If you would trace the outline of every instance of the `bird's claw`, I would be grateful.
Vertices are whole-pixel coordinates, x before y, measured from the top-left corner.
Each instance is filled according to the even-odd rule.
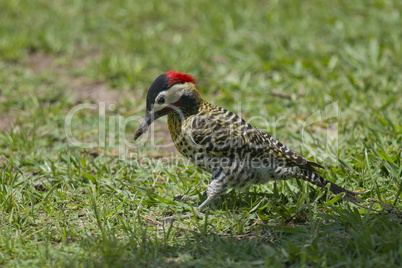
[[[184,215],[176,215],[169,217],[164,218],[164,222],[173,222],[175,220],[185,219],[193,217],[201,218],[205,216],[204,214],[197,210],[193,213],[189,213]]]
[[[179,201],[184,202],[189,200],[194,201],[198,200],[199,199],[198,196],[192,196],[177,194],[179,195],[177,195],[172,199],[175,201]]]

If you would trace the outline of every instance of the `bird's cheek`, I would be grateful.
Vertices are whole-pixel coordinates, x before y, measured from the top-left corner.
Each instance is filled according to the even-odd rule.
[[[156,112],[155,113],[155,119],[156,119],[178,109],[182,104],[182,100],[180,99],[174,103],[170,104],[162,109]]]
[[[157,112],[156,113],[157,118],[158,118],[165,115],[174,110],[174,107],[170,107],[170,105]]]

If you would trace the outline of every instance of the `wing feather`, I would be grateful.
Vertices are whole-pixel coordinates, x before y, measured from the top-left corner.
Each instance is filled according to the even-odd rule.
[[[280,160],[285,160],[288,165],[296,165],[309,170],[315,170],[315,168],[323,168],[322,166],[301,156],[290,149],[286,146],[269,135],[259,130],[243,120],[235,114],[222,108],[209,104],[210,107],[192,118],[185,127],[188,132],[187,134],[195,145],[206,149],[208,153],[220,157],[242,157],[274,157]]]

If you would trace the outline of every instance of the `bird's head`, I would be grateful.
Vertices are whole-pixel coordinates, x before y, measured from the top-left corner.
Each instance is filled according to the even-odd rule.
[[[202,100],[196,86],[196,80],[191,75],[174,71],[169,71],[159,76],[154,82],[153,82],[148,91],[146,102],[146,112],[145,117],[141,123],[134,136],[134,140],[138,139],[143,133],[145,133],[154,120],[167,114],[175,112],[182,116],[197,107]]]

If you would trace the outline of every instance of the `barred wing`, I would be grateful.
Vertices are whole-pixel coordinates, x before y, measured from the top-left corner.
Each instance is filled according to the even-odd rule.
[[[293,166],[296,165],[309,170],[315,170],[315,167],[324,168],[315,162],[310,161],[294,152],[284,145],[267,134],[257,129],[243,120],[235,114],[222,108],[215,106],[215,109],[210,109],[195,116],[190,119],[185,127],[187,130],[187,135],[195,145],[206,150],[210,154],[220,157],[228,157],[232,158],[237,157],[243,158],[247,157],[254,158],[273,157],[278,160],[285,161],[287,165]]]

